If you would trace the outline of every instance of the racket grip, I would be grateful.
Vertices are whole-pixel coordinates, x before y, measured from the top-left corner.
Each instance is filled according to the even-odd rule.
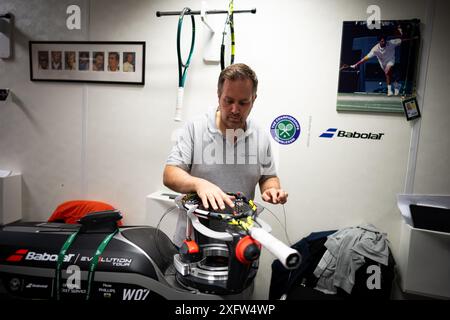
[[[251,228],[250,233],[251,237],[258,241],[268,250],[274,255],[278,258],[285,268],[290,269],[294,269],[299,266],[301,261],[301,257],[299,253],[276,238],[262,228]]]
[[[181,121],[181,114],[183,105],[184,89],[183,87],[179,87],[178,90],[176,106],[174,120],[177,121]]]

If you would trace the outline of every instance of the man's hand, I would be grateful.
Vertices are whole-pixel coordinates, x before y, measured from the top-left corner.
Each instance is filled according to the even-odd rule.
[[[279,204],[277,203],[283,204],[287,202],[288,193],[281,189],[272,188],[268,188],[270,189],[265,190],[262,195],[262,199],[267,202],[274,204]]]
[[[355,69],[358,67],[356,66],[358,65],[354,64],[350,66],[350,68]]]
[[[227,194],[222,191],[218,186],[206,180],[202,179],[198,179],[195,184],[195,191],[202,201],[204,208],[208,209],[210,203],[214,210],[218,210],[219,206],[221,210],[225,209],[225,204],[231,207],[234,207],[234,203]]]

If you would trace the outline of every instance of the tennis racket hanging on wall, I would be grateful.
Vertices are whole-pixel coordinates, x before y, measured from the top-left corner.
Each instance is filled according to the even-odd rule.
[[[234,21],[234,5],[233,0],[230,0],[229,5],[229,7],[222,36],[222,41],[221,45],[220,58],[221,70],[224,70],[226,66],[225,51],[225,40],[227,33],[227,27],[229,28],[230,36],[230,61],[228,65],[230,65],[234,63],[235,53],[235,44]]]
[[[183,117],[181,117],[183,106],[184,91],[187,75],[187,71],[190,65],[194,49],[195,39],[195,21],[194,16],[202,14],[200,10],[192,10],[187,7],[180,11],[156,11],[156,17],[169,16],[178,16],[177,39],[178,78],[178,90],[174,121],[181,121]],[[231,44],[231,57],[230,62],[234,63],[234,28],[233,24],[234,22],[233,15],[237,13],[256,13],[256,8],[245,10],[234,10],[233,4],[233,0],[230,0],[229,9],[227,10],[210,10],[206,11],[206,14],[227,14],[225,29],[228,25],[230,26]],[[191,44],[188,56],[184,62],[182,58],[181,47],[181,34],[183,25],[184,17],[189,15],[191,18]],[[224,31],[221,49],[221,64],[222,70],[225,66],[225,30]],[[223,65],[222,62],[222,49],[223,51]]]
[[[181,54],[181,37],[182,27],[184,16],[192,10],[186,7],[182,10],[178,20],[177,37],[177,47],[178,69],[178,91],[174,121],[181,121],[181,113],[183,105],[184,89],[185,84],[187,75],[187,71],[189,67],[193,52],[194,48],[195,40],[195,20],[193,15],[191,15],[191,25],[192,29],[191,34],[191,44],[188,56],[185,63],[183,62]]]

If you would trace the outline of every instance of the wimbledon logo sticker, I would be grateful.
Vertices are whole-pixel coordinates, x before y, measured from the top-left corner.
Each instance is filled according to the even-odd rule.
[[[278,117],[272,122],[271,127],[271,134],[275,141],[279,142],[278,143],[286,145],[295,142],[298,138],[300,134],[301,130],[299,123],[294,117],[287,115],[283,115]]]

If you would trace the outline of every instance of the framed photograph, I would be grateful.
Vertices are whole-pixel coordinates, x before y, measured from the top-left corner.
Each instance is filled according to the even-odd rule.
[[[71,42],[55,41],[30,41],[29,46],[30,68],[30,81],[37,81],[91,82],[100,83],[108,83],[141,85],[145,85],[145,42],[110,42],[76,41]]]
[[[420,117],[420,111],[417,102],[416,97],[410,97],[412,98],[405,99],[402,101],[403,107],[407,120],[409,121]]]
[[[365,21],[344,21],[343,26],[340,59],[337,104],[337,111],[357,111],[403,113],[402,99],[416,95],[416,75],[418,68],[417,64],[420,44],[420,22],[417,18],[411,20],[381,20],[379,30]]]

